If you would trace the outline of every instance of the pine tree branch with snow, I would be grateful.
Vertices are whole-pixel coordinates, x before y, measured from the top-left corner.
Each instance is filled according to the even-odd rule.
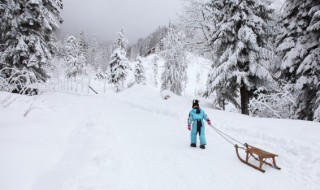
[[[299,95],[297,102],[298,105],[296,109],[297,118],[307,120],[319,120],[315,110],[319,110],[319,103],[316,102],[319,98],[320,84],[320,36],[320,2],[316,0],[296,1],[298,0],[287,0],[284,7],[284,13],[279,23],[284,27],[277,39],[277,52],[281,59],[280,78],[296,85]]]
[[[19,70],[23,72],[27,69],[29,73],[34,73],[35,77],[39,80],[45,81],[48,76],[43,68],[50,60],[55,52],[54,41],[55,43],[55,36],[54,31],[59,27],[59,23],[62,23],[62,19],[60,15],[60,11],[62,8],[62,0],[51,0],[47,1],[39,0],[29,1],[23,0],[19,1],[7,0],[0,1],[0,20],[1,24],[0,29],[1,33],[0,38],[0,44],[2,44],[0,61],[0,69],[7,68],[12,68],[12,71]],[[4,77],[8,78],[17,72],[7,72]]]
[[[260,87],[266,87],[271,88],[276,85],[270,70],[272,61],[275,57],[273,51],[270,47],[273,47],[268,40],[273,34],[268,28],[272,19],[271,15],[273,10],[269,8],[270,1],[263,1],[245,0],[239,1],[217,0],[212,0],[204,6],[205,17],[212,22],[207,24],[208,33],[208,45],[212,47],[214,58],[211,72],[208,79],[207,86],[208,95],[216,91],[222,91],[228,88],[229,94],[236,94],[240,91],[242,114],[249,114],[248,105],[254,91]]]
[[[145,69],[144,68],[142,64],[142,59],[139,55],[137,58],[137,62],[138,62],[135,67],[134,72],[135,80],[136,84],[141,84],[145,85],[146,83]]]
[[[123,28],[118,34],[118,37],[115,42],[116,49],[114,49],[112,56],[111,54],[111,59],[107,72],[108,79],[109,83],[113,84],[117,93],[124,89],[124,81],[125,81],[128,74],[128,70],[132,70],[131,69],[129,65],[129,61],[126,56],[126,52],[127,40],[124,36],[123,32]]]
[[[186,58],[186,53],[184,49],[184,45],[183,45],[185,37],[184,33],[182,31],[176,30],[173,28],[169,28],[169,31],[167,35],[163,40],[163,50],[161,53],[161,55],[165,61],[164,69],[161,78],[161,90],[169,90],[178,95],[182,95],[182,93],[185,88],[186,83],[188,78],[186,72],[187,66],[185,58]]]

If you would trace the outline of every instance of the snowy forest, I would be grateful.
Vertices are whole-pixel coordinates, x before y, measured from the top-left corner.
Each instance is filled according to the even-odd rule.
[[[112,41],[99,41],[94,37],[89,39],[83,31],[60,40],[55,35],[64,21],[60,14],[63,7],[63,0],[2,0],[0,6],[1,21],[0,36],[1,51],[0,74],[0,90],[23,94],[37,93],[36,84],[43,83],[54,78],[76,80],[80,78],[89,78],[93,80],[100,80],[112,86],[116,92],[120,92],[135,84],[144,84],[145,77],[143,64],[139,64],[134,68],[133,62],[143,62],[145,57],[152,55],[164,61],[162,72],[158,73],[156,59],[153,74],[161,76],[160,84],[154,81],[154,86],[159,86],[161,91],[168,90],[181,97],[188,83],[187,64],[186,58],[188,53],[211,61],[211,67],[206,80],[206,89],[197,95],[212,100],[212,106],[218,109],[225,109],[226,105],[233,105],[240,113],[260,117],[269,117],[315,121],[320,122],[320,2],[316,0],[299,1],[295,0],[287,0],[281,8],[277,10],[271,8],[272,0],[213,0],[209,1],[191,0],[184,0],[183,11],[177,20],[159,28],[146,37],[140,39],[135,43],[128,43],[125,29],[121,28]],[[134,72],[135,80],[127,83],[127,75]]]
[[[206,190],[319,190],[320,176],[320,0],[112,0],[0,0],[0,190],[193,190],[197,189]]]

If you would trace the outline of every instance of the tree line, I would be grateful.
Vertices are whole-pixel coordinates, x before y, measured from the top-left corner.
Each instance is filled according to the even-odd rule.
[[[145,83],[144,69],[139,56],[145,56],[151,53],[158,54],[153,62],[154,74],[158,74],[157,62],[160,57],[165,61],[161,75],[161,84],[154,83],[156,87],[160,85],[162,90],[169,90],[180,96],[187,84],[188,78],[186,71],[188,67],[186,57],[187,51],[212,60],[211,68],[207,82],[207,89],[203,96],[215,99],[215,104],[223,109],[230,102],[244,114],[258,116],[320,121],[320,2],[316,0],[286,0],[280,12],[271,8],[271,0],[184,0],[183,12],[178,20],[166,26],[161,26],[147,37],[139,39],[137,43],[130,45],[124,35],[123,28],[117,35],[116,40],[108,42],[98,42],[95,38],[88,40],[84,32],[74,36],[69,36],[62,42],[57,41],[55,34],[63,20],[59,12],[63,7],[62,0],[35,1],[21,0],[2,0],[0,4],[0,52],[0,89],[8,91],[24,91],[24,84],[30,84],[41,81],[45,82],[51,75],[60,73],[69,78],[86,75],[108,80],[115,88],[117,92],[125,88],[124,83],[129,71],[134,69],[137,83]],[[130,65],[130,61],[136,61],[140,63],[133,69]]]
[[[208,78],[206,96],[216,95],[218,103],[222,105],[226,102],[233,103],[241,108],[241,113],[262,116],[320,121],[320,0],[310,0],[301,1],[293,0],[287,0],[279,13],[270,7],[272,1],[266,0],[213,0],[207,1],[185,0],[186,4],[182,18],[181,24],[185,31],[190,33],[192,47],[196,46],[212,60],[212,68]],[[239,105],[237,105],[237,99],[241,100]]]

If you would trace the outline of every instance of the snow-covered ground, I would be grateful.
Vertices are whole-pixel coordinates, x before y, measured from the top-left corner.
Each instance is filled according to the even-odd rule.
[[[109,91],[102,95],[84,95],[72,93],[46,92],[40,96],[30,97],[14,95],[0,91],[0,190],[94,190],[117,189],[220,189],[229,190],[238,189],[249,190],[253,189],[296,190],[306,189],[311,190],[319,190],[320,180],[320,143],[319,139],[320,129],[319,123],[301,121],[253,118],[235,113],[231,113],[210,109],[207,102],[202,101],[201,104],[216,127],[240,140],[278,154],[278,165],[282,168],[281,172],[264,165],[265,173],[261,173],[241,163],[236,156],[234,147],[225,141],[210,128],[206,127],[207,145],[206,150],[190,148],[189,132],[186,125],[188,113],[191,107],[191,98],[175,97],[165,101],[161,97],[158,91],[148,87],[135,86],[119,94]]]

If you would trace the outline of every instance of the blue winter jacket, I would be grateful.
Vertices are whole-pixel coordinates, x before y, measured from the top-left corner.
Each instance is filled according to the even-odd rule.
[[[193,121],[201,120],[202,124],[203,127],[204,125],[204,124],[203,120],[207,120],[210,118],[208,118],[206,113],[200,108],[200,112],[199,114],[195,113],[197,112],[197,109],[192,109],[189,114],[188,124],[192,124],[193,122],[193,125],[196,125],[196,122]]]

